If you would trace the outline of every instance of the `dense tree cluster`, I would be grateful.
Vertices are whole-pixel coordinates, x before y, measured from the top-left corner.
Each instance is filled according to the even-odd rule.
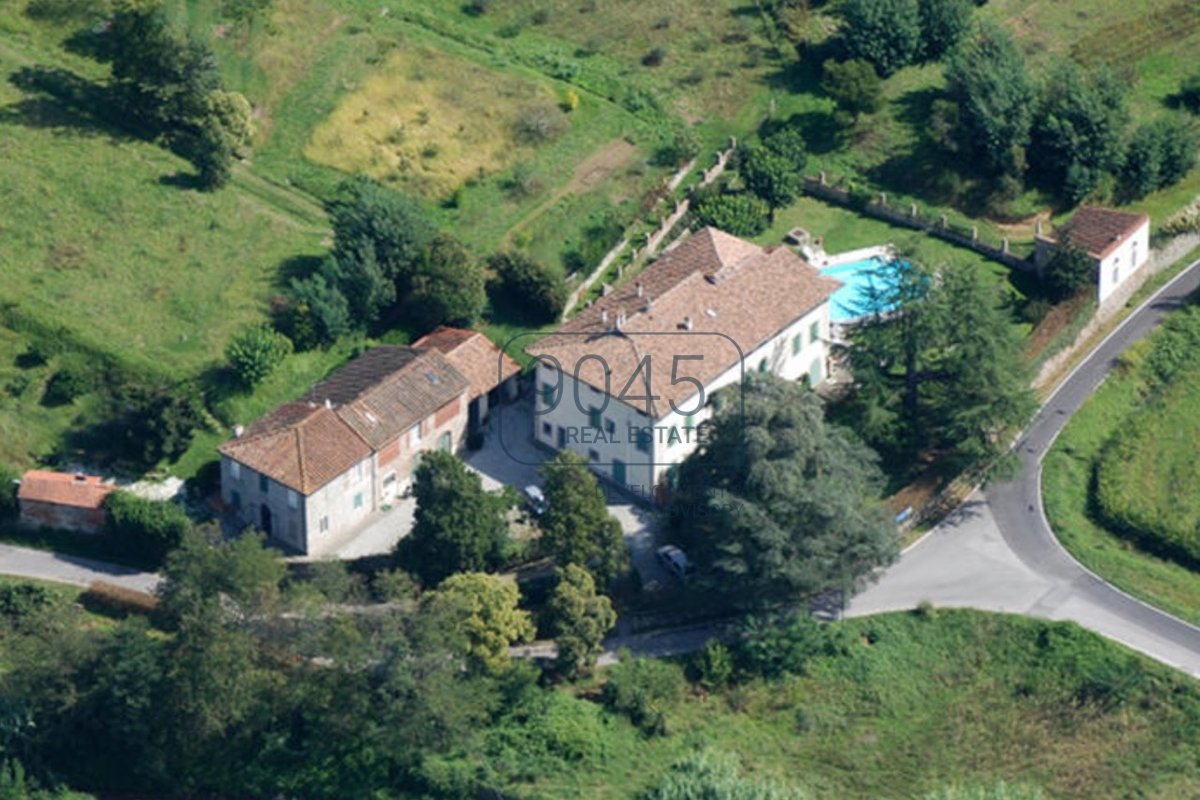
[[[717,415],[706,444],[681,464],[678,492],[671,509],[672,535],[698,564],[697,582],[732,605],[744,608],[791,604],[812,593],[848,586],[894,558],[897,543],[890,517],[878,499],[883,480],[875,454],[848,431],[827,423],[822,403],[808,388],[767,375],[753,374],[743,386],[722,391],[739,393],[738,402],[727,403]]]
[[[1197,142],[1190,120],[1172,115],[1142,124],[1130,136],[1124,86],[1105,68],[1085,70],[1071,61],[1057,63],[1038,87],[1026,71],[1025,58],[1010,33],[995,23],[983,23],[950,54],[946,68],[947,98],[935,104],[931,128],[944,145],[971,158],[976,167],[1011,195],[1019,191],[1023,178],[1039,185],[1073,205],[1115,180],[1119,196],[1138,197],[1179,181],[1195,165]]]
[[[909,64],[938,61],[960,41],[970,26],[972,6],[968,0],[848,0],[840,9],[842,20],[840,42],[847,59],[862,59],[873,65],[881,76],[887,77]]]

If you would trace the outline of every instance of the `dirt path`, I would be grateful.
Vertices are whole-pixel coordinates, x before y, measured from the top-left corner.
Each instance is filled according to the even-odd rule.
[[[636,153],[636,147],[621,138],[610,142],[578,165],[569,182],[519,220],[508,232],[505,238],[505,243],[510,243],[513,235],[526,227],[566,196],[572,194],[581,194],[597,187],[617,170],[629,163]]]

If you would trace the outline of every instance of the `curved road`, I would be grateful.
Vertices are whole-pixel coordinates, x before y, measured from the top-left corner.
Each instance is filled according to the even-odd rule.
[[[847,614],[858,615],[910,608],[924,599],[938,605],[1020,613],[1051,619],[1070,620],[1196,676],[1200,676],[1200,629],[1130,596],[1098,577],[1073,559],[1055,537],[1044,514],[1041,495],[1041,461],[1066,423],[1107,377],[1121,352],[1148,334],[1200,287],[1200,260],[1192,264],[1132,313],[1062,383],[1015,445],[1022,466],[1017,478],[972,495],[965,504],[915,545],[872,586],[851,601]]]

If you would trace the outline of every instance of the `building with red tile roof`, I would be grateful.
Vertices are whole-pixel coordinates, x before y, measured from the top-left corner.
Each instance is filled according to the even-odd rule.
[[[106,520],[104,506],[105,498],[116,488],[99,477],[77,473],[30,470],[21,479],[17,493],[20,509],[20,524],[31,528],[47,527],[86,533],[98,533],[103,530]]]
[[[243,524],[260,529],[274,539],[302,553],[320,553],[328,543],[361,523],[382,506],[390,504],[409,481],[421,453],[430,449],[457,450],[471,422],[467,410],[477,388],[485,395],[500,382],[487,385],[486,374],[475,363],[486,349],[475,342],[476,332],[440,329],[437,337],[413,347],[379,346],[364,353],[317,384],[301,398],[278,407],[244,429],[236,428],[234,437],[220,446],[223,502]],[[448,354],[437,344],[458,341]]]
[[[527,349],[539,362],[534,438],[548,446],[573,449],[588,458],[599,474],[644,496],[658,491],[672,468],[696,447],[696,426],[709,415],[708,400],[719,387],[738,382],[747,370],[771,371],[787,379],[821,383],[828,374],[829,300],[841,283],[823,275],[787,247],[764,248],[710,227],[697,232],[642,271],[635,281],[610,292],[555,331]]]
[[[1090,255],[1095,263],[1098,301],[1104,303],[1117,288],[1147,264],[1150,256],[1149,239],[1150,218],[1145,214],[1095,207],[1080,207],[1069,220],[1050,235],[1037,237],[1035,259],[1039,269],[1045,268],[1063,242]]]

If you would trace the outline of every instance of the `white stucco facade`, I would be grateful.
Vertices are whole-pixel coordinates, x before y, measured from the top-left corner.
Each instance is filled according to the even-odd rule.
[[[536,370],[534,439],[551,449],[569,449],[587,458],[594,471],[647,503],[658,499],[673,467],[695,451],[700,441],[696,428],[713,414],[712,395],[723,387],[740,383],[749,372],[771,372],[787,380],[807,379],[814,387],[827,379],[830,329],[829,305],[826,301],[799,317],[704,384],[703,399],[698,392],[676,405],[677,410],[655,408],[660,417],[652,420],[645,411],[572,377],[576,365],[564,364],[561,370],[542,362]],[[663,380],[670,365],[654,365],[655,381]],[[680,338],[680,353],[686,355],[686,339]]]
[[[1101,304],[1122,284],[1148,263],[1150,254],[1149,237],[1149,221],[1147,220],[1128,238],[1098,263],[1098,299]]]

